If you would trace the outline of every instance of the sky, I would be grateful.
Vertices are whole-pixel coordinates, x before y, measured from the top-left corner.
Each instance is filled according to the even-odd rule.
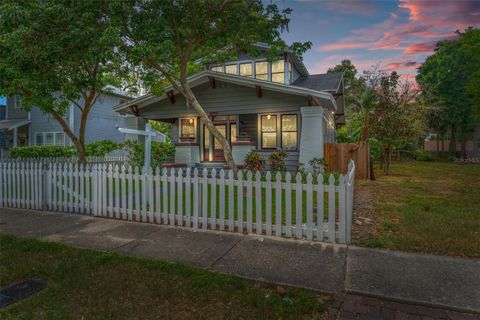
[[[442,1],[438,0],[423,1],[415,0],[385,0],[381,1],[353,0],[279,0],[274,2],[282,9],[288,7],[293,10],[288,32],[282,34],[282,38],[289,44],[296,41],[309,41],[313,43],[312,48],[304,54],[304,62],[310,74],[323,73],[344,59],[349,59],[361,71],[377,64],[385,71],[396,71],[408,79],[413,79],[419,66],[434,50],[436,41],[455,38],[455,29],[463,30],[469,26],[480,27],[480,0],[467,1],[461,0]]]

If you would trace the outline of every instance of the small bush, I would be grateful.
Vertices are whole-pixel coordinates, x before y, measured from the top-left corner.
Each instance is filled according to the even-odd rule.
[[[58,157],[68,157],[76,155],[76,149],[71,146],[28,146],[24,147],[15,147],[9,148],[9,158],[35,158]]]
[[[316,171],[323,172],[324,166],[328,165],[327,164],[324,158],[314,157],[309,162],[310,166]]]
[[[435,159],[432,153],[425,151],[421,150],[417,150],[415,154],[415,159],[419,161],[434,161]]]
[[[264,161],[256,151],[250,151],[245,157],[244,164],[245,162],[245,168],[253,172],[260,171],[264,170]]]
[[[85,147],[86,151],[86,155],[89,156],[102,157],[115,150],[122,148],[123,144],[119,143],[109,140],[100,140],[87,144]]]
[[[274,172],[284,172],[285,170],[285,161],[284,161],[287,156],[287,154],[284,150],[279,152],[272,152],[269,157],[268,160],[270,167],[271,171]]]
[[[152,142],[151,159],[151,164],[152,168],[160,167],[166,160],[173,157],[175,153],[175,147],[173,144],[160,142]],[[130,165],[139,167],[143,167],[144,163],[144,159],[145,145],[138,143],[134,141],[125,141],[124,148],[127,153],[127,157]]]

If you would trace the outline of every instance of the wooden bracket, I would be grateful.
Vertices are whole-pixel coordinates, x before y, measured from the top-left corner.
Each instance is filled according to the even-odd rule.
[[[216,86],[215,77],[211,76],[208,76],[208,78],[210,85],[211,88],[216,88]]]
[[[308,105],[310,106],[314,106],[314,100],[313,96],[309,95],[308,94],[307,100],[308,98]]]
[[[140,116],[140,112],[138,107],[137,105],[133,105],[129,107],[131,108],[130,109],[133,114],[137,117]]]
[[[171,90],[167,92],[166,93],[166,94],[169,99],[171,103],[172,104],[176,103],[175,102],[174,92],[175,91]]]
[[[258,98],[261,98],[262,96],[262,90],[261,86],[257,85],[255,86],[256,90],[256,94]]]

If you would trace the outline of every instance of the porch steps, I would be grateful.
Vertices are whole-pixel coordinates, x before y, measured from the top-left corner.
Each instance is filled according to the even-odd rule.
[[[196,163],[195,166],[199,171],[204,169],[205,168],[210,171],[210,170],[215,168],[216,169],[218,170],[223,169],[226,163],[227,162],[203,162],[199,163]]]

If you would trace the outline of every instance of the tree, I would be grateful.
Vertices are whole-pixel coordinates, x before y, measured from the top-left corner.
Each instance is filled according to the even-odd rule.
[[[445,110],[441,108],[437,108],[433,107],[428,110],[426,114],[426,124],[431,130],[435,131],[437,144],[436,149],[436,154],[437,158],[439,157],[440,147],[439,148],[440,136],[442,143],[442,152],[443,150],[443,137],[448,127],[449,121]]]
[[[275,4],[264,6],[260,0],[237,1],[233,0],[189,1],[104,1],[104,6],[110,18],[113,27],[124,42],[120,49],[127,54],[131,63],[140,64],[145,68],[150,79],[165,80],[178,92],[184,96],[187,102],[198,114],[208,129],[222,145],[226,161],[232,170],[237,171],[232,155],[230,146],[226,139],[213,124],[194,94],[187,81],[189,75],[199,71],[203,65],[213,62],[221,62],[234,57],[240,50],[255,55],[260,54],[253,44],[263,42],[271,46],[269,58],[276,57],[285,50],[286,46],[279,36],[287,28],[291,9],[279,10]],[[290,48],[300,54],[311,47],[311,43],[296,43]],[[152,90],[153,93],[162,94],[161,90]]]
[[[341,61],[341,63],[333,67],[328,69],[327,73],[334,73],[343,72],[344,74],[343,78],[344,82],[344,87],[347,92],[357,79],[356,80],[357,70],[355,66],[354,66],[350,60],[346,59]]]
[[[384,172],[388,174],[392,151],[400,145],[405,143],[405,140],[414,138],[419,135],[415,124],[420,117],[415,105],[415,93],[410,82],[401,82],[399,76],[395,71],[390,74],[384,74],[379,78],[380,82],[380,86],[374,89],[378,97],[378,104],[375,108],[373,120],[371,124],[371,130],[373,135],[378,139],[381,148],[380,153],[380,160]]]
[[[27,110],[37,107],[45,113],[51,114],[74,144],[80,161],[85,161],[85,144],[84,137],[88,115],[99,97],[109,91],[108,85],[118,84],[124,68],[115,49],[117,39],[109,34],[104,17],[95,0],[70,1],[64,0],[24,1],[4,0],[0,6],[0,90],[1,95],[20,95],[22,99],[22,107]],[[82,112],[78,134],[73,132],[65,118],[66,113],[71,104]]]
[[[438,42],[434,53],[426,59],[425,63],[420,68],[416,79],[424,95],[432,104],[444,109],[449,120],[449,125],[451,132],[449,151],[453,155],[456,151],[457,130],[459,129],[462,137],[462,156],[466,157],[466,136],[473,129],[473,125],[479,120],[480,108],[480,93],[478,89],[480,82],[480,34],[480,29],[468,28],[463,33],[457,30],[458,39]]]

